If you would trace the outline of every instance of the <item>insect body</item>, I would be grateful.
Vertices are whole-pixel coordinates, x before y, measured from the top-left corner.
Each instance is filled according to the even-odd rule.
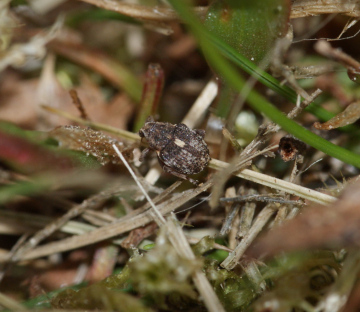
[[[184,124],[176,124],[176,125],[164,122],[156,122],[152,120],[148,120],[145,124],[139,131],[139,136],[148,140],[149,148],[144,150],[142,154],[142,159],[150,149],[156,151],[159,160],[163,167],[164,171],[168,172],[180,178],[188,180],[194,184],[198,184],[198,182],[186,176],[189,175],[199,173],[207,166],[210,160],[209,151],[207,146],[204,140],[205,132],[204,130],[193,130],[189,128]]]

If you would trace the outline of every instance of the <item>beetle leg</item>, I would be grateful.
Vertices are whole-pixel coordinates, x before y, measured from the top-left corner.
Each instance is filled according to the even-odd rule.
[[[191,183],[197,186],[199,185],[199,181],[193,179],[184,174],[182,174],[176,171],[170,167],[169,167],[165,165],[164,164],[163,169],[164,171],[169,173],[175,176],[184,180],[188,180]]]
[[[205,130],[201,129],[194,129],[195,132],[204,139],[205,135]]]
[[[149,148],[145,148],[141,153],[139,160],[141,162],[143,162],[144,159],[149,152],[150,150]]]

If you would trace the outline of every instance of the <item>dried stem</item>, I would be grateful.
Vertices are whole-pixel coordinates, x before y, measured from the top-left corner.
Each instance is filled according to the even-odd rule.
[[[199,291],[204,302],[208,310],[214,312],[225,312],[213,288],[202,271],[198,270],[193,274],[193,280],[196,287]],[[169,234],[169,238],[173,245],[176,250],[180,256],[191,260],[195,260],[195,256],[174,214],[172,213],[170,219],[167,224],[167,229]]]
[[[240,208],[240,205],[235,203],[228,203],[225,208],[225,211],[227,211],[227,213],[221,229],[219,233],[220,236],[223,236],[229,233],[232,227],[232,226],[235,216],[237,216]],[[232,197],[236,195],[235,188],[231,187],[227,189],[225,193],[226,197]]]
[[[239,203],[250,202],[254,201],[259,202],[276,203],[285,204],[299,205],[303,205],[303,203],[298,201],[286,199],[281,197],[266,196],[259,194],[255,194],[253,195],[246,195],[242,196],[228,197],[222,198],[221,197],[220,202],[226,203],[230,202]]]
[[[59,252],[63,252],[99,242],[125,233],[153,221],[147,210],[141,210],[137,209],[114,223],[101,227],[90,232],[46,244],[33,249],[23,254],[19,260],[28,259],[32,259],[48,255]],[[209,181],[194,189],[187,191],[175,194],[170,198],[157,206],[161,214],[165,215],[181,206],[207,189],[212,185],[212,181]],[[5,255],[1,255],[0,262],[6,261],[9,258]]]
[[[78,95],[76,90],[75,89],[71,89],[69,92],[70,96],[71,96],[72,100],[73,103],[80,113],[81,118],[85,120],[90,120],[90,119],[83,104]]]
[[[165,227],[169,237],[169,239],[179,256],[191,260],[196,260],[195,256],[173,212],[169,221],[167,223],[159,209],[155,205],[151,199],[128,163],[122,154],[118,149],[116,145],[112,146],[128,170],[148,201],[152,208],[153,216],[156,223],[160,226]],[[225,311],[222,306],[213,289],[203,273],[199,270],[197,270],[193,275],[193,280],[195,285],[202,297],[206,306],[210,312],[220,312]]]
[[[108,132],[116,135],[124,139],[128,139],[128,140],[140,142],[140,138],[138,134],[123,130],[103,124],[86,120],[82,119],[64,111],[45,105],[41,105],[41,107],[45,110],[49,112],[63,117],[76,122],[83,125],[90,127],[96,130],[100,130]]]
[[[238,263],[240,259],[244,254],[245,251],[248,247],[254,240],[259,233],[263,228],[275,211],[276,209],[273,204],[269,204],[260,212],[255,221],[253,225],[247,234],[234,250],[234,251],[230,253],[228,257],[221,263],[221,266],[226,269],[229,270],[233,269]]]
[[[197,127],[203,120],[208,108],[211,104],[215,98],[218,92],[218,85],[214,80],[210,80],[205,87],[185,117],[183,118],[182,123],[186,124],[188,127],[193,128]]]
[[[163,6],[146,6],[121,2],[114,0],[81,0],[83,1],[108,10],[120,13],[127,16],[138,19],[151,22],[160,22],[180,21],[180,20],[176,12],[170,8]],[[349,16],[358,17],[360,16],[360,4],[354,0],[297,0],[292,4],[290,17],[291,19],[324,14],[344,14]],[[193,9],[195,14],[201,19],[205,17],[208,7],[204,6],[205,7],[196,7]]]
[[[16,261],[20,259],[22,255],[39,244],[43,240],[51,235],[56,231],[62,227],[71,219],[83,213],[87,209],[93,209],[101,204],[105,200],[109,197],[112,192],[107,190],[93,196],[88,199],[84,200],[80,205],[76,205],[65,214],[59,218],[47,225],[36,233],[21,247],[18,250],[13,256],[11,260]]]
[[[309,200],[322,204],[327,204],[336,200],[336,198],[295,184],[247,169],[244,169],[239,173],[234,174],[241,178],[270,187],[274,189],[283,191],[290,194],[296,195]],[[41,106],[46,110],[82,124],[94,128],[94,129],[106,131],[117,135],[125,139],[138,142],[140,143],[140,138],[137,134],[99,123],[91,122],[82,119],[74,116],[66,112],[47,106]],[[209,162],[209,167],[216,170],[220,170],[226,168],[230,164],[214,159]]]
[[[264,279],[258,267],[257,263],[253,260],[245,260],[241,262],[241,266],[251,282],[252,282],[255,287],[257,293],[260,293],[266,289],[266,284]]]
[[[321,40],[316,43],[314,47],[315,49],[318,53],[323,55],[340,63],[344,66],[348,68],[354,68],[352,69],[360,70],[360,63],[350,56],[344,52],[339,49],[334,48],[327,42],[323,40]]]
[[[256,205],[255,203],[246,203],[243,208],[241,213],[240,222],[237,234],[237,238],[240,239],[244,237],[249,231],[251,227],[255,213]]]
[[[312,190],[289,182],[257,172],[248,169],[244,169],[239,173],[233,174],[241,178],[273,188],[306,199],[322,204],[328,204],[333,202],[337,199],[335,197]],[[225,168],[230,165],[215,159],[212,159],[208,167],[218,170]]]
[[[225,169],[220,171],[216,173],[214,179],[216,183],[213,188],[210,202],[210,206],[213,208],[217,206],[221,195],[223,186],[227,180],[233,173],[243,169],[251,164],[251,161],[256,157],[268,153],[278,146],[270,146],[261,151],[257,151],[252,153],[248,153],[246,148],[239,156],[232,160],[230,164]]]
[[[275,218],[274,225],[275,227],[281,225],[284,220],[286,219],[289,209],[290,208],[294,209],[292,204],[291,206],[288,205],[282,205],[279,209],[277,213]],[[290,180],[289,181],[293,183],[295,181],[297,173],[298,173],[298,160],[296,157],[295,159],[292,171],[290,176]],[[289,199],[289,195],[287,193],[286,198],[287,199]],[[299,209],[299,207],[294,208],[297,209]]]
[[[291,18],[298,18],[323,14],[344,14],[350,16],[356,17],[360,17],[360,3],[355,0],[312,0],[297,0],[292,4],[291,13]]]
[[[179,21],[179,18],[176,12],[170,8],[162,6],[145,6],[136,4],[132,4],[121,2],[114,0],[81,0],[83,1],[108,10],[117,12],[130,17],[148,21],[157,22],[162,22]],[[197,7],[193,9],[198,16],[205,16],[208,8],[206,7]]]

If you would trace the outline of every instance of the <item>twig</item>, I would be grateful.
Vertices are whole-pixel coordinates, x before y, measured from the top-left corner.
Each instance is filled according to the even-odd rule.
[[[220,236],[223,236],[229,233],[232,227],[232,225],[235,217],[236,215],[237,217],[240,206],[237,204],[231,203],[227,203],[229,204],[225,205],[226,216],[221,229],[219,233]],[[234,197],[236,194],[235,187],[230,187],[226,190],[225,195],[227,197]]]
[[[75,89],[71,89],[69,92],[70,96],[71,96],[72,100],[73,103],[80,113],[81,118],[85,120],[90,120],[90,119],[83,104],[78,95],[76,90]]]
[[[26,233],[19,238],[8,254],[10,256],[7,258],[11,259],[16,253],[26,240],[28,238],[28,234]],[[12,263],[8,262],[7,262],[3,264],[2,263],[0,274],[0,283],[2,282],[5,275],[7,271],[11,270],[12,266]]]
[[[275,217],[274,224],[273,226],[276,227],[276,226],[280,226],[284,220],[285,220],[288,213],[289,207],[289,205],[283,204],[278,210],[278,211]],[[289,181],[293,183],[295,181],[296,175],[298,172],[297,166],[298,162],[298,157],[296,157],[294,162],[292,171],[290,177]],[[287,199],[289,199],[289,195],[285,195],[286,200]],[[294,208],[297,209],[299,209],[299,207]]]
[[[254,194],[256,195],[246,195],[242,196],[230,197],[220,198],[220,202],[226,203],[230,202],[239,203],[255,201],[271,203],[291,204],[296,205],[303,205],[303,203],[298,201],[285,199],[280,197],[276,197],[266,196],[258,194]]]
[[[358,76],[360,72],[360,63],[356,60],[339,49],[334,48],[327,42],[323,40],[321,40],[316,43],[314,47],[317,52],[322,55],[323,55],[328,58],[332,59],[346,67],[348,70],[348,74],[350,79],[352,79],[351,75],[353,75]],[[356,77],[355,80],[356,82]]]
[[[234,175],[256,183],[270,187],[277,190],[283,191],[290,194],[322,204],[328,204],[333,202],[337,199],[335,197],[312,190],[289,182],[257,172],[248,169],[244,169],[239,173],[235,173]],[[225,168],[230,164],[214,159],[212,159],[208,167],[218,170]]]
[[[237,238],[240,239],[244,237],[249,231],[251,227],[255,213],[256,205],[255,203],[246,203],[243,208],[241,213],[240,222],[237,234]]]

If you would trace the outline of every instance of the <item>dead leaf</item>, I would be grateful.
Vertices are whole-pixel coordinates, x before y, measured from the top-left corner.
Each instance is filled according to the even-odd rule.
[[[91,128],[82,128],[78,126],[60,126],[49,132],[49,136],[57,140],[61,147],[84,152],[93,156],[102,164],[104,165],[108,163],[118,164],[122,163],[115,151],[113,147],[113,143],[117,146],[119,150],[125,153],[129,158],[129,153],[126,153],[127,149],[123,143],[106,135],[99,131],[92,130]]]
[[[37,172],[45,170],[69,170],[77,164],[70,158],[45,148],[20,137],[0,131],[0,159],[17,167],[26,172]]]
[[[158,227],[156,223],[152,222],[142,227],[140,227],[131,231],[127,237],[121,244],[122,247],[126,249],[137,247],[142,240],[148,237],[153,234]]]
[[[118,251],[118,247],[108,243],[100,243],[96,249],[88,276],[89,281],[93,283],[100,281],[111,275],[114,269],[116,263]]]
[[[37,96],[36,91],[38,83],[38,79],[21,79],[19,75],[12,71],[9,70],[5,72],[6,79],[3,79],[0,88],[0,96],[1,100],[0,107],[0,115],[2,120],[5,120],[30,129],[33,128],[37,120],[37,114],[36,105],[34,105],[34,100]]]
[[[355,122],[360,118],[360,103],[359,101],[351,104],[343,111],[332,118],[328,121],[324,123],[315,122],[314,125],[315,128],[321,130],[330,130],[345,126],[346,126]]]

